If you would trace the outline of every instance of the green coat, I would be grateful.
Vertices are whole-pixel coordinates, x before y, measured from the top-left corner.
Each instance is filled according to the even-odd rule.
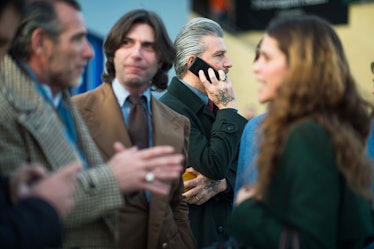
[[[189,205],[190,210],[189,215],[192,230],[198,242],[198,248],[208,245],[216,241],[222,241],[228,239],[228,234],[223,232],[223,225],[232,208],[233,189],[235,185],[236,171],[239,146],[241,135],[247,120],[236,112],[230,109],[222,110],[218,110],[214,113],[211,112],[196,94],[195,94],[175,77],[174,77],[171,82],[166,93],[159,100],[177,112],[185,116],[190,120],[191,126],[191,130],[189,138],[189,148],[187,165],[192,167],[207,177],[215,180],[226,178],[228,183],[228,190],[217,195],[202,205]]]
[[[260,203],[251,198],[245,201],[235,208],[225,227],[234,237],[248,245],[252,245],[256,248],[278,248],[279,240],[284,226],[296,228],[300,234],[301,248],[331,249],[338,248],[361,248],[366,237],[374,235],[374,231],[369,203],[350,190],[341,174],[337,170],[334,147],[327,131],[318,124],[311,122],[304,122],[294,127],[290,132],[285,145],[284,151],[279,162],[278,169],[273,178],[267,195],[266,202]]]

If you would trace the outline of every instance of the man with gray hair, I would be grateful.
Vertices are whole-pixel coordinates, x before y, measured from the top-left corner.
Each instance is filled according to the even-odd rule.
[[[10,54],[3,59],[0,72],[0,172],[4,174],[13,173],[23,163],[40,163],[50,170],[55,171],[69,163],[77,161],[82,163],[86,168],[78,173],[75,194],[76,205],[64,221],[63,248],[98,249],[116,248],[117,239],[115,210],[126,203],[124,197],[136,192],[145,190],[163,196],[168,195],[170,188],[168,181],[179,178],[181,173],[183,156],[175,153],[172,147],[162,146],[141,150],[134,148],[125,149],[121,143],[110,144],[114,147],[115,152],[105,164],[70,96],[69,88],[78,86],[84,68],[93,55],[92,48],[86,37],[87,30],[84,24],[79,4],[76,0],[35,0],[30,3],[29,11],[22,19],[10,48]]]
[[[74,197],[76,174],[79,170],[81,165],[75,162],[52,174],[48,174],[40,165],[27,165],[16,170],[11,176],[7,177],[0,173],[0,248],[37,249],[60,245],[62,238],[62,227],[60,219],[65,217],[75,204]],[[25,0],[2,0],[0,3],[0,69],[1,67],[1,60],[5,54],[11,42],[18,25],[19,20],[26,9],[26,4]],[[0,77],[0,86],[2,80]],[[38,178],[37,182],[34,181]]]
[[[230,60],[227,56],[227,50],[223,40],[223,30],[217,23],[209,19],[200,17],[193,19],[184,26],[177,36],[174,43],[177,53],[174,65],[177,77],[173,78],[165,94],[159,99],[164,103],[179,113],[188,117],[191,124],[190,140],[187,166],[189,166],[184,175],[192,175],[193,179],[184,181],[184,185],[187,190],[184,194],[188,200],[190,211],[189,216],[192,230],[197,240],[199,248],[209,245],[214,242],[228,240],[228,236],[223,230],[223,224],[232,208],[233,191],[235,184],[237,161],[240,140],[242,132],[247,120],[237,113],[237,105],[233,87],[227,75],[232,65]],[[212,67],[208,70],[211,84],[201,69],[198,76],[188,70],[191,65],[198,56]],[[219,78],[214,74],[213,69],[218,70]]]

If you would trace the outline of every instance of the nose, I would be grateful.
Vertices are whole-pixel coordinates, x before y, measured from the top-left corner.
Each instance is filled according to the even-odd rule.
[[[225,68],[231,68],[232,67],[232,63],[230,58],[226,56],[225,58],[224,65]]]
[[[92,46],[90,42],[86,39],[85,43],[83,47],[83,56],[88,60],[92,58],[93,58],[94,54],[94,51]]]
[[[133,47],[132,45],[131,52],[131,56],[136,57],[140,57],[141,53],[142,45],[139,43],[135,43]]]
[[[252,68],[252,72],[256,74],[259,72],[259,61],[257,60],[253,63]]]

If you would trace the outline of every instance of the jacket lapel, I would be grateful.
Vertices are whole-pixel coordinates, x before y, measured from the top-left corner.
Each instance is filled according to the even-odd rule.
[[[26,73],[22,71],[10,57],[6,56],[4,59],[1,72],[4,82],[2,82],[2,90],[10,104],[12,105],[17,113],[19,124],[25,128],[33,137],[37,142],[39,146],[50,165],[54,168],[64,165],[74,160],[79,160],[79,156],[74,148],[67,139],[64,133],[63,125],[54,109],[38,92],[35,83]],[[55,139],[45,139],[45,137],[52,137]]]
[[[123,143],[125,147],[131,147],[132,145],[131,141],[128,134],[127,129],[125,125],[123,117],[122,112],[117,102],[112,89],[111,84],[104,83],[95,90],[95,98],[96,102],[92,103],[92,107],[89,114],[91,118],[87,120],[87,122],[91,129],[89,130],[92,132],[92,136],[98,145],[104,156],[107,159],[115,153],[113,147],[114,141],[119,141]]]
[[[157,100],[156,98],[152,97],[151,99],[152,117],[154,137],[154,146],[161,145],[170,145],[174,147],[177,151],[183,148],[183,131],[181,131],[182,127],[178,124],[178,120],[176,119],[176,115],[172,115],[170,109]],[[159,236],[160,229],[158,228],[162,225],[163,219],[165,216],[165,211],[168,210],[169,200],[170,196],[158,196],[152,195],[150,204],[148,234],[148,241],[149,243],[148,248],[157,248],[157,244]],[[182,139],[175,139],[179,136]],[[174,183],[170,181],[170,185]],[[174,186],[170,187],[173,188]]]
[[[95,165],[99,165],[103,163],[103,160],[101,156],[98,152],[98,150],[94,142],[91,137],[87,128],[77,108],[74,104],[68,91],[64,91],[63,96],[64,100],[68,107],[71,113],[76,131],[78,140],[78,145],[82,151],[89,166]]]

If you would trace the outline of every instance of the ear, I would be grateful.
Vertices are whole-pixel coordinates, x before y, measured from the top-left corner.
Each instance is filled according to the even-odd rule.
[[[37,55],[41,55],[45,54],[48,48],[48,42],[49,44],[51,39],[50,39],[47,34],[43,29],[39,28],[38,28],[34,30],[31,37],[31,50]]]
[[[192,55],[188,57],[187,60],[187,68],[190,67],[190,66],[196,57],[197,56]]]

